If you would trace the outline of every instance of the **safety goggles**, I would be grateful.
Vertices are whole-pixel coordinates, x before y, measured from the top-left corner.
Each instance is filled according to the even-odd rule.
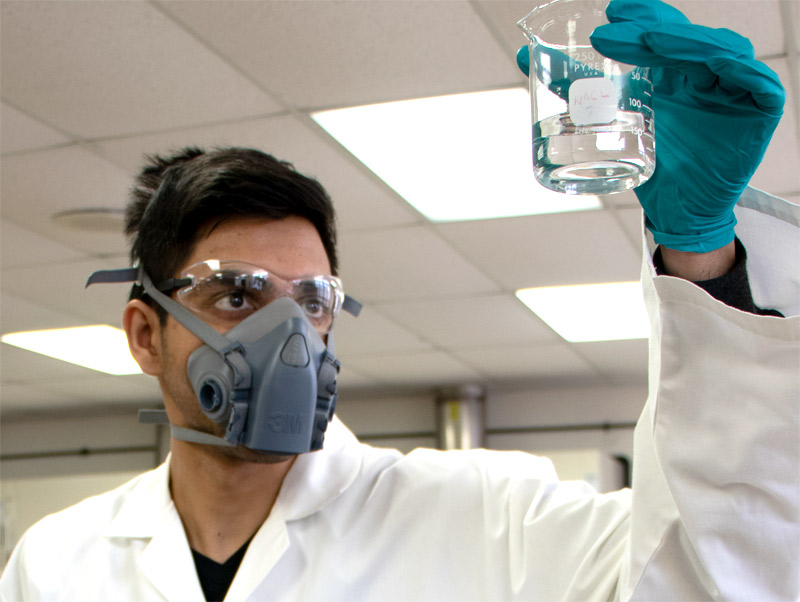
[[[261,267],[238,261],[207,260],[192,265],[183,271],[178,277],[156,287],[166,294],[173,292],[177,301],[209,324],[231,327],[276,299],[282,297],[290,297],[300,306],[319,334],[327,334],[332,330],[335,320],[346,301],[341,280],[335,276],[325,275],[310,276],[291,280],[281,278]]]

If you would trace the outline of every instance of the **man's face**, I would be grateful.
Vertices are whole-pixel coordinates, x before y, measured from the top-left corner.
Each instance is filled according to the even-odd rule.
[[[330,274],[330,265],[320,237],[313,225],[305,218],[289,217],[279,220],[248,218],[232,218],[220,224],[198,240],[191,255],[175,276],[189,266],[210,259],[246,262],[263,268],[284,279],[289,280],[311,275]],[[224,425],[213,422],[202,412],[188,378],[186,367],[189,356],[204,343],[170,316],[161,332],[162,368],[159,380],[164,396],[165,406],[171,423],[220,436],[224,435]],[[240,446],[236,448],[218,448],[243,459],[258,460],[261,454]],[[210,324],[222,332],[227,331],[231,325]]]

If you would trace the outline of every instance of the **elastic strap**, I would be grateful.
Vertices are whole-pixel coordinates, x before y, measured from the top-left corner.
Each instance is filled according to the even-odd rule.
[[[349,296],[346,294],[342,306],[342,310],[346,311],[355,317],[358,316],[363,306],[360,302]]]
[[[170,424],[170,431],[172,438],[188,442],[225,447],[236,447],[237,444],[226,440],[226,439],[206,433],[182,427],[180,427]]]
[[[237,443],[233,443],[223,438],[186,428],[173,425],[169,423],[169,419],[165,410],[143,409],[139,410],[138,419],[140,423],[153,424],[170,424],[170,432],[172,438],[184,441],[226,447],[235,447]]]

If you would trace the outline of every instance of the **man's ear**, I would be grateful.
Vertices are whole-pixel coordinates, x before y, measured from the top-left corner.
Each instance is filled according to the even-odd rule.
[[[130,352],[144,373],[153,376],[161,376],[162,367],[161,325],[159,317],[154,308],[141,300],[135,299],[128,302],[123,313],[123,325],[127,338]]]

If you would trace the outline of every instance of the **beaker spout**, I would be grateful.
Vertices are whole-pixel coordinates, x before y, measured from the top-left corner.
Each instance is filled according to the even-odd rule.
[[[585,26],[580,22],[599,19],[605,22],[605,10],[610,0],[548,0],[537,5],[524,17],[517,22],[517,26],[521,29],[529,41],[534,41],[538,38],[547,40],[549,36],[548,31],[556,28],[555,23],[570,20],[579,28]]]

